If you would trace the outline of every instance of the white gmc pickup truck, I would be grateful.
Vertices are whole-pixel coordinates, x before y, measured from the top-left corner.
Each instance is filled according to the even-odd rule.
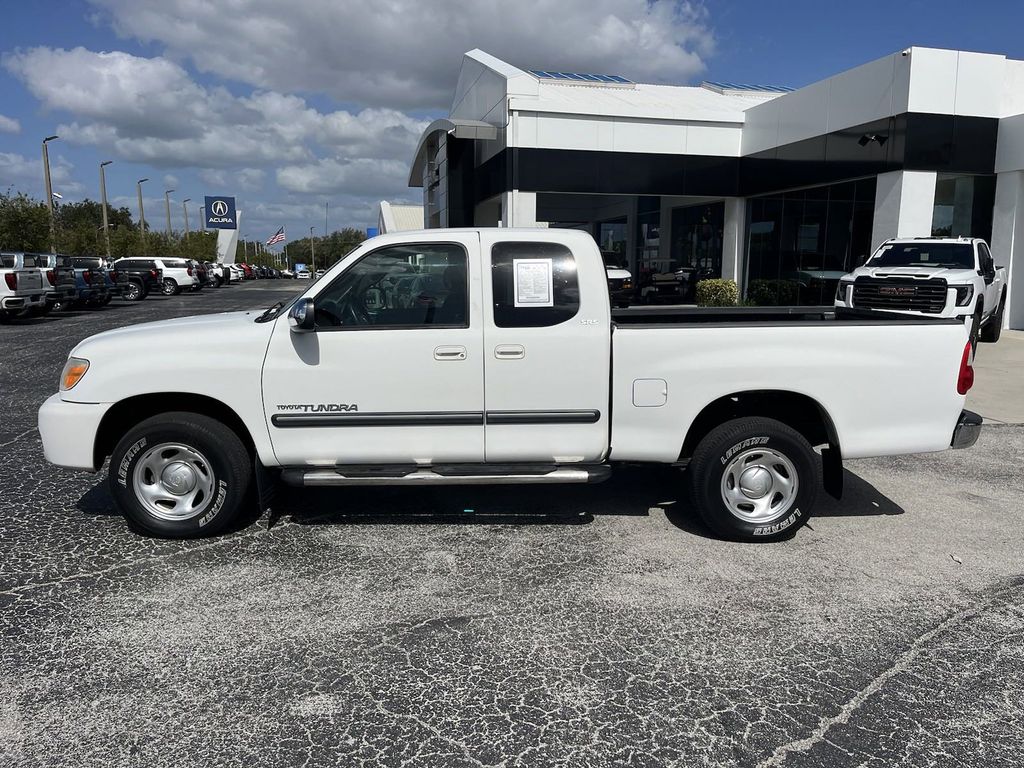
[[[996,342],[1000,338],[1006,299],[1006,269],[996,266],[987,243],[980,238],[907,238],[885,240],[865,264],[839,280],[835,303],[839,307],[869,308],[945,317],[955,317],[969,323],[976,338],[985,342]]]
[[[364,242],[287,306],[142,324],[91,336],[71,351],[57,392],[39,410],[39,426],[47,460],[58,465],[97,472],[109,455],[109,484],[116,503],[139,532],[185,538],[221,532],[239,513],[257,478],[262,494],[268,474],[290,485],[322,486],[597,482],[621,462],[654,462],[683,467],[689,502],[718,535],[744,540],[771,540],[790,535],[812,515],[820,486],[838,497],[842,483],[842,458],[914,453],[973,445],[982,420],[962,407],[973,378],[968,331],[960,321],[831,308],[720,309],[640,308],[611,312],[602,255],[589,235],[569,229],[428,230],[381,236]],[[211,348],[195,342],[210,333],[230,342]]]

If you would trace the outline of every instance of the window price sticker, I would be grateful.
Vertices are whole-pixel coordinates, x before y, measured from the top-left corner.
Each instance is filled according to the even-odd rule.
[[[553,259],[513,259],[515,300],[514,307],[553,307]]]

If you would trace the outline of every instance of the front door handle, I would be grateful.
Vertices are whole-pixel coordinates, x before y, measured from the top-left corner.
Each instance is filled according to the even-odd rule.
[[[503,344],[495,347],[494,353],[496,358],[504,360],[521,359],[525,358],[525,346],[516,344]]]
[[[463,346],[439,346],[434,349],[434,359],[441,361],[458,361],[465,360],[467,356],[467,349]]]

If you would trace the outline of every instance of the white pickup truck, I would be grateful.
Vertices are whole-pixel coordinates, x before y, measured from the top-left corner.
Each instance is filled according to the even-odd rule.
[[[0,253],[0,322],[23,315],[30,311],[37,311],[45,308],[47,288],[44,284],[42,274],[33,261],[31,266],[24,266],[24,253]]]
[[[974,337],[983,342],[997,342],[1000,336],[1006,302],[1006,269],[996,266],[987,243],[980,238],[901,238],[884,241],[867,262],[839,281],[835,302],[836,307],[870,308],[944,317],[955,317],[971,324]]]
[[[717,534],[743,540],[771,540],[793,534],[811,515],[821,486],[837,497],[842,487],[842,458],[938,451],[974,444],[982,420],[962,407],[973,378],[969,332],[961,321],[832,308],[634,309],[611,312],[602,255],[586,233],[552,229],[428,230],[381,236],[364,242],[286,306],[149,323],[101,333],[72,350],[56,393],[39,410],[39,426],[47,460],[60,466],[97,471],[108,457],[112,497],[138,531],[184,538],[220,532],[237,516],[255,479],[275,475],[286,484],[313,486],[600,482],[622,461],[685,466],[690,503]],[[415,296],[399,292],[409,275],[434,275]],[[209,349],[195,340],[210,334],[232,342]],[[872,396],[883,382],[887,396]]]

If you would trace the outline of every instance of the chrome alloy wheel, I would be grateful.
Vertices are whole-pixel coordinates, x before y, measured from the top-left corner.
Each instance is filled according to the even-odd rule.
[[[764,448],[754,448],[739,453],[728,462],[721,480],[721,492],[724,503],[732,514],[745,521],[761,523],[784,515],[794,503],[799,489],[799,479],[794,465],[787,457],[775,450]]]
[[[138,500],[149,513],[160,519],[171,521],[185,520],[200,514],[213,502],[215,480],[209,463],[202,453],[191,447],[178,443],[163,443],[148,450],[137,463],[133,475],[133,489]]]

